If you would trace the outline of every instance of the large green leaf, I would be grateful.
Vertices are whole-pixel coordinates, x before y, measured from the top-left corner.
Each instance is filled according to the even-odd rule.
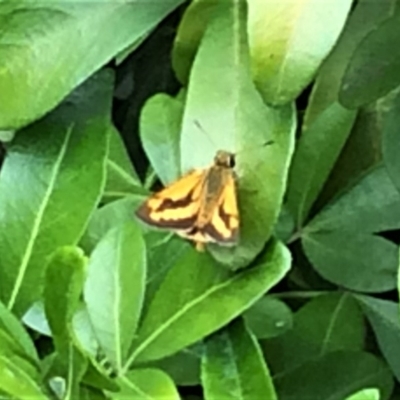
[[[144,241],[139,227],[134,222],[130,222],[110,230],[99,243],[93,252],[89,263],[88,276],[85,286],[84,297],[94,330],[103,351],[109,361],[117,371],[120,371],[126,359],[128,351],[134,337],[143,302],[146,273],[146,257]]]
[[[250,44],[253,75],[257,86],[262,94],[265,101],[275,105],[281,105],[293,100],[310,82],[323,60],[329,53],[336,41],[343,27],[352,3],[352,0],[341,0],[333,2],[321,2],[317,0],[287,0],[283,2],[279,2],[272,0],[249,0],[249,40]]]
[[[148,361],[162,358],[178,351],[199,340],[228,323],[259,299],[263,294],[283,278],[290,266],[290,255],[287,249],[282,244],[273,242],[260,260],[258,265],[227,277],[225,269],[218,267],[207,254],[199,254],[191,249],[170,270],[156,293],[139,329],[137,338],[134,344],[134,349],[126,368],[134,361]]]
[[[246,31],[246,14],[243,2],[230,0],[218,3],[200,45],[191,72],[182,125],[181,142],[181,169],[183,173],[195,168],[206,168],[212,165],[214,156],[218,150],[229,151],[236,154],[236,165],[235,172],[238,178],[238,198],[241,224],[240,244],[233,248],[209,247],[213,254],[217,259],[234,267],[244,266],[261,250],[270,236],[279,213],[285,188],[290,159],[293,151],[295,123],[294,113],[291,105],[281,108],[270,108],[265,106],[251,79]],[[266,146],[266,142],[273,140],[273,144]]]
[[[105,169],[108,146],[108,130],[112,80],[108,73],[95,76],[78,90],[64,105],[41,121],[20,132],[9,147],[0,175],[0,224],[3,228],[0,232],[0,286],[1,298],[9,309],[22,314],[40,295],[47,256],[60,246],[74,244],[78,241],[91,214],[100,199],[105,179]],[[18,220],[15,219],[15,210],[18,210]]]
[[[56,356],[55,363],[57,370],[66,381],[65,393],[63,393],[63,398],[72,400],[78,396],[79,390],[79,384],[87,368],[87,360],[85,355],[81,352],[73,330],[73,317],[78,308],[83,288],[87,260],[82,251],[78,248],[66,246],[59,249],[54,253],[50,259],[46,272],[46,279],[44,291],[45,312],[51,329],[52,335],[56,350]]]
[[[279,400],[297,400],[301,399],[318,400],[342,400],[355,392],[353,391],[372,387],[379,388],[382,400],[387,400],[392,392],[393,386],[393,379],[389,370],[385,364],[374,356],[370,354],[362,352],[334,352],[316,360],[310,361],[276,379],[275,384],[277,391]]]
[[[367,35],[362,41],[354,53],[347,67],[343,80],[340,95],[340,100],[343,105],[352,108],[369,103],[381,97],[400,84],[400,77],[398,73],[400,66],[400,14],[396,13]]]
[[[361,311],[357,303],[348,293],[333,293],[317,297],[306,304],[295,314],[293,328],[283,335],[276,338],[263,341],[263,348],[267,359],[274,373],[279,373],[287,371],[302,364],[308,360],[321,357],[329,353],[340,350],[362,350],[364,343],[365,328]]]
[[[393,289],[396,284],[395,278],[397,271],[397,246],[388,240],[373,234],[381,231],[400,228],[400,196],[389,177],[385,168],[379,167],[372,170],[317,215],[303,231],[302,238],[302,243],[307,256],[315,268],[325,279],[345,287],[360,291],[377,292]]]
[[[171,11],[184,1],[181,0],[147,1],[121,1],[107,0],[82,2],[59,0],[50,2],[41,0],[37,2],[23,0],[12,2],[0,2],[0,23],[3,32],[0,41],[0,129],[17,128],[41,116],[54,107],[60,100],[89,76],[123,50],[147,33]]]
[[[371,297],[357,295],[355,297],[359,302],[369,321],[375,333],[376,338],[380,348],[392,371],[400,383],[400,360],[398,356],[400,353],[400,315],[399,304],[391,301],[378,299]]]
[[[262,394],[263,398],[270,400],[276,400],[277,398],[270,374],[263,358],[261,350],[255,338],[246,328],[243,322],[239,319],[230,324],[228,327],[214,334],[206,340],[204,353],[202,363],[202,383],[204,390],[204,396],[206,400],[230,399],[253,400],[257,398]]]

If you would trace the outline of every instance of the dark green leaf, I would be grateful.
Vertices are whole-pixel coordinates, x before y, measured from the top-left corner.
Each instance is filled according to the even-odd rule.
[[[276,374],[287,371],[302,364],[308,360],[321,357],[329,353],[339,350],[359,350],[363,349],[365,329],[361,312],[356,301],[349,295],[345,293],[335,293],[318,297],[310,301],[295,314],[293,328],[285,334],[274,339],[263,341],[263,348],[271,368]]]
[[[274,241],[260,260],[258,265],[226,278],[226,272],[221,268],[217,266],[207,254],[199,254],[193,250],[186,253],[168,273],[155,296],[144,318],[139,330],[137,339],[134,343],[134,350],[127,364],[126,369],[134,361],[147,361],[159,359],[172,354],[199,340],[223,326],[247,309],[267,291],[283,278],[290,266],[290,255],[287,249],[281,244]]]
[[[275,384],[277,391],[279,400],[297,400],[301,399],[314,400],[342,400],[356,391],[365,388],[379,388],[381,396],[381,400],[387,400],[392,392],[393,386],[393,379],[389,370],[380,360],[370,354],[362,352],[337,352],[328,354],[321,358],[308,362],[280,377],[276,379]]]
[[[350,108],[354,108],[371,102],[381,97],[400,84],[400,76],[398,73],[400,66],[400,14],[395,14],[394,16],[386,20],[376,29],[371,32],[363,39],[353,55],[350,61],[343,79],[340,95],[340,100],[343,105]]]
[[[257,338],[262,339],[275,337],[281,335],[292,328],[293,322],[292,312],[286,304],[277,298],[266,296],[261,299],[257,302],[248,310],[243,315],[247,325],[251,331]]]
[[[263,398],[270,400],[276,400],[277,398],[268,369],[262,356],[262,353],[255,338],[245,327],[241,320],[236,320],[223,330],[214,334],[206,340],[204,353],[202,363],[202,382],[204,390],[204,396],[206,400],[230,399],[253,400],[257,398],[262,394]]]
[[[0,175],[0,224],[3,228],[0,232],[0,289],[1,297],[7,307],[21,315],[41,295],[46,257],[62,245],[74,245],[79,239],[91,213],[99,201],[104,184],[107,152],[108,123],[111,95],[111,77],[108,73],[97,75],[79,89],[64,105],[41,121],[20,132],[9,147]],[[18,221],[15,220],[14,210],[18,210]]]
[[[128,222],[124,225],[110,230],[99,243],[93,252],[89,263],[88,276],[85,286],[85,300],[95,334],[108,360],[116,370],[120,371],[126,359],[129,348],[134,337],[143,302],[146,273],[146,257],[144,241],[139,226],[132,222]]]
[[[365,296],[357,295],[355,297],[359,302],[369,321],[373,329],[380,348],[392,371],[400,383],[400,360],[398,356],[400,353],[400,311],[399,304],[391,301],[383,300]]]

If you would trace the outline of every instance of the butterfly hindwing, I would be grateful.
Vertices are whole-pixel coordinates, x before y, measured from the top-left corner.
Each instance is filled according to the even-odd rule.
[[[204,171],[200,170],[194,170],[152,196],[138,209],[136,213],[138,217],[150,225],[175,230],[187,230],[192,228],[195,223],[200,205],[200,199],[204,178]]]

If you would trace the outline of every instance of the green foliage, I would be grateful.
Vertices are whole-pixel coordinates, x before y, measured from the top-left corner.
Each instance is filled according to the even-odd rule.
[[[399,259],[400,227],[400,62],[400,4],[398,0],[277,1],[261,0],[61,1],[2,0],[0,10],[0,398],[9,400],[48,399],[256,400],[395,400],[400,392],[400,286]],[[135,218],[135,211],[149,193],[195,169],[209,168],[218,149],[234,153],[241,240],[236,246],[207,245],[205,254],[195,251],[193,244],[170,232],[154,229]]]

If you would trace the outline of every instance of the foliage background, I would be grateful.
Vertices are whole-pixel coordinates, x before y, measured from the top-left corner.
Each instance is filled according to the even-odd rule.
[[[61,1],[0,0],[0,393],[6,399],[317,399],[400,399],[400,338],[398,260],[400,217],[400,140],[400,9],[398,0],[288,0],[281,2],[266,0]],[[151,190],[174,180],[189,169],[208,167],[219,148],[237,153],[238,193],[242,226],[240,245],[232,249],[210,246],[203,255],[175,235],[150,229],[134,219],[134,211]]]

